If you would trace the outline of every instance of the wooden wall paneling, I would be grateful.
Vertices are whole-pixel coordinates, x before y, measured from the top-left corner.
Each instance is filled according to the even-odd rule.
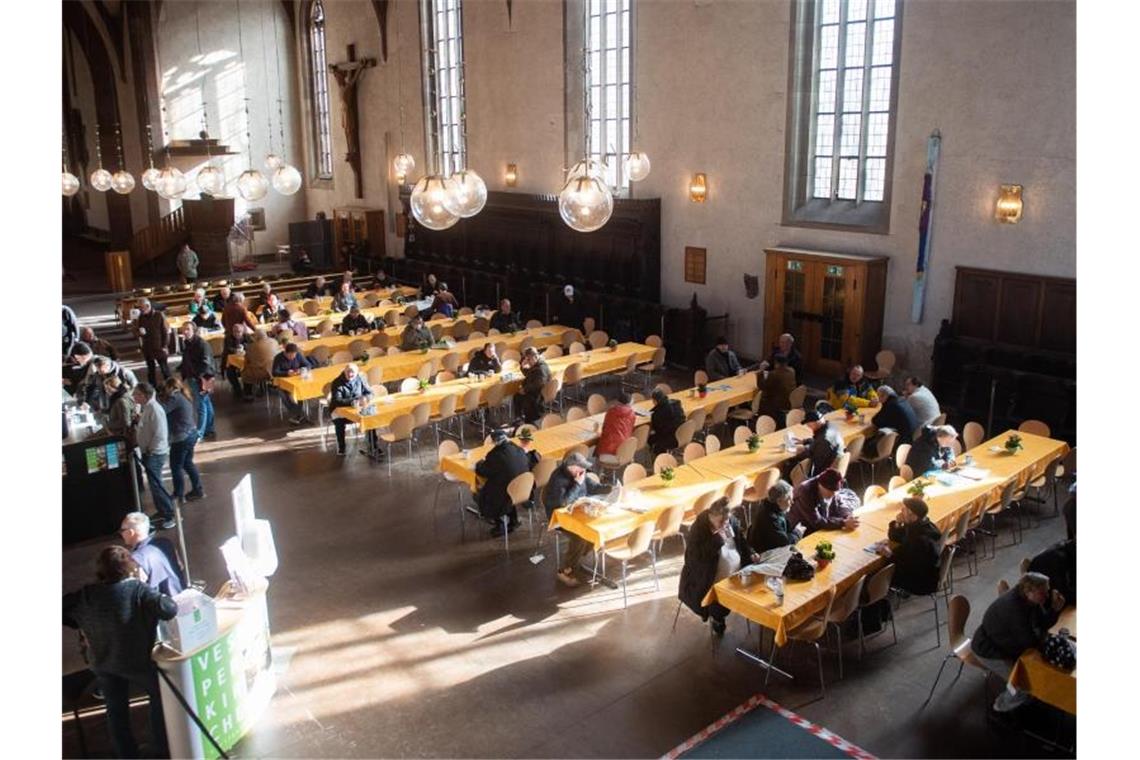
[[[994,337],[998,342],[1013,345],[1032,347],[1037,343],[1042,287],[1040,282],[1018,278],[1006,277],[1001,280],[999,305],[995,315],[997,323]]]
[[[1000,298],[1000,281],[993,273],[959,268],[956,282],[953,315],[953,322],[956,334],[960,337],[975,338],[981,340],[995,340],[995,317],[998,310]]]
[[[1049,281],[1044,284],[1042,303],[1042,315],[1040,329],[1040,346],[1045,349],[1075,354],[1077,345],[1076,322],[1076,304],[1077,296],[1075,284],[1056,281]]]

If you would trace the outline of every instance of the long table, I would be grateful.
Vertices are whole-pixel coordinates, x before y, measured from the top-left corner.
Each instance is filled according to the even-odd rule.
[[[531,447],[543,457],[561,459],[568,451],[580,445],[592,445],[598,440],[605,412],[535,431]],[[680,401],[687,417],[701,408],[711,411],[720,401],[727,401],[730,406],[750,401],[756,390],[756,372],[711,383],[705,398],[697,398],[693,388],[675,392],[670,397]],[[475,491],[477,481],[475,465],[485,457],[491,446],[483,445],[445,458],[440,465],[440,469],[457,477]],[[654,404],[650,399],[633,405],[634,409],[645,414],[636,416],[635,426],[649,424],[649,412]]]
[[[1011,672],[1009,682],[1017,688],[1030,693],[1035,698],[1076,716],[1076,695],[1077,669],[1067,672],[1048,663],[1038,649],[1030,649],[1021,655]],[[1073,638],[1077,639],[1076,626],[1076,606],[1065,608],[1050,632],[1057,633],[1062,628],[1068,629]]]
[[[738,576],[722,580],[713,586],[704,600],[705,605],[716,602],[775,632],[775,642],[782,647],[787,641],[787,632],[824,608],[828,589],[834,585],[840,594],[859,579],[885,565],[885,559],[864,550],[885,538],[890,521],[896,516],[907,493],[908,483],[861,507],[856,513],[861,521],[854,531],[817,531],[798,542],[797,547],[805,557],[813,556],[816,543],[825,538],[836,548],[836,558],[810,581],[785,583],[785,594],[782,606],[760,578],[754,576],[749,584],[742,584]],[[1003,486],[1013,480],[1021,487],[1042,474],[1050,463],[1069,450],[1065,442],[1021,432],[1024,450],[1015,455],[1005,454],[1002,444],[1013,431],[1008,431],[968,451],[975,459],[975,467],[989,471],[989,475],[978,482],[955,476],[949,486],[936,482],[926,487],[924,498],[930,509],[928,517],[944,532],[954,526],[964,510],[976,515],[1000,501]],[[916,477],[929,483],[931,478]]]
[[[411,298],[419,293],[416,289],[405,286],[362,292],[356,294],[358,302],[362,300],[363,296],[371,293],[387,303],[379,304],[375,307],[364,308],[360,309],[372,318],[380,316],[392,309],[404,309],[390,300],[396,294]],[[332,319],[334,324],[338,324],[348,312],[331,312],[331,298],[324,296],[322,309],[322,313],[312,316],[307,316],[300,320],[308,326],[313,326],[317,325],[326,318]],[[167,315],[167,322],[171,329],[176,330],[183,324],[192,319],[192,315],[184,314],[180,315]],[[299,311],[302,301],[287,301],[282,303],[282,308],[287,308],[290,312]],[[219,321],[222,316],[218,313]]]

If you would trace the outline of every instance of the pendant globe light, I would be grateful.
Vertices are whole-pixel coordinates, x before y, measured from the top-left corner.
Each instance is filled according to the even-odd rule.
[[[410,202],[413,215],[420,224],[432,230],[445,230],[455,225],[461,218],[448,207],[454,190],[453,179],[433,173],[425,176],[418,181],[412,190]]]
[[[407,153],[399,153],[393,161],[393,169],[398,181],[402,184],[415,168],[416,164],[413,156]]]
[[[292,195],[298,192],[302,184],[302,177],[299,171],[291,165],[287,164],[282,164],[273,174],[271,180],[272,187],[278,192],[284,195]]]
[[[104,192],[111,188],[112,176],[110,172],[103,168],[101,155],[100,132],[100,127],[96,125],[96,136],[95,145],[98,168],[89,177],[91,187],[100,192]]]
[[[155,190],[160,197],[169,200],[181,199],[187,190],[188,184],[185,175],[177,168],[167,164],[160,172],[155,184]]]
[[[69,166],[66,137],[66,132],[63,137],[62,154],[62,174],[61,179],[62,191],[62,195],[66,197],[72,197],[79,191],[81,184],[79,179],[69,171]]]
[[[132,174],[126,170],[123,154],[121,132],[118,124],[115,125],[116,142],[119,170],[113,174],[111,184],[111,189],[120,194],[128,194],[135,188],[135,180]]]
[[[284,130],[282,84],[280,65],[280,55],[276,60],[276,69],[278,93],[278,127],[281,156],[276,155],[273,151],[273,132],[271,114],[267,101],[268,129],[271,143],[270,152],[266,159],[266,165],[269,170],[269,182],[274,190],[283,195],[293,195],[299,191],[303,183],[303,178],[298,169],[288,163]],[[277,24],[273,22],[275,49],[279,46],[277,31]]]
[[[590,158],[589,143],[590,106],[588,96],[589,87],[583,87],[583,159],[569,169],[567,180],[559,194],[558,203],[560,216],[569,227],[580,232],[592,232],[604,226],[613,212],[613,196],[604,179],[605,163]],[[584,82],[589,82],[589,60],[585,46],[582,53]]]
[[[243,171],[237,181],[238,191],[242,198],[248,201],[255,201],[260,200],[265,197],[268,192],[269,186],[269,182],[259,170],[252,168]]]
[[[153,164],[153,152],[152,131],[149,123],[146,128],[147,134],[147,145],[148,167],[143,173],[140,178],[141,183],[146,190],[155,191],[158,178],[161,172]]]
[[[265,158],[265,167],[272,172],[275,171],[285,165],[285,160],[271,151]]]
[[[641,181],[649,175],[651,168],[650,160],[647,154],[643,152],[637,151],[632,153],[628,156],[626,164],[627,172],[630,181],[635,182]]]
[[[397,11],[395,15],[396,23],[395,32],[397,59],[397,93],[400,129],[400,152],[393,160],[393,171],[398,184],[403,185],[416,167],[415,158],[405,150],[405,110],[402,95],[402,85],[403,77],[399,74],[402,70],[402,52],[400,43],[399,20],[400,15]]]
[[[195,180],[200,192],[216,197],[224,196],[225,192],[226,180],[223,169],[211,163],[199,170]]]
[[[485,182],[477,173],[469,169],[465,168],[452,175],[450,179],[453,184],[451,194],[446,200],[449,209],[460,218],[470,218],[479,213],[485,206],[487,199],[487,190]]]

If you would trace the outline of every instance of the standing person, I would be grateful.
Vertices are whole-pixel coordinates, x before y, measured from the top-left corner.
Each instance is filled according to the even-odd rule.
[[[651,397],[654,403],[651,415],[650,424],[651,431],[648,441],[655,456],[673,449],[677,443],[675,434],[677,429],[685,420],[685,414],[680,401],[671,398],[660,388],[654,388]]]
[[[543,491],[542,500],[546,510],[548,521],[556,509],[569,506],[579,499],[591,495],[609,492],[609,488],[600,484],[596,478],[588,472],[590,461],[580,453],[575,452],[568,455],[552,474]],[[580,581],[575,577],[575,571],[584,555],[594,549],[592,544],[568,531],[563,531],[568,539],[567,551],[562,556],[562,566],[557,569],[556,578],[567,586],[574,587],[580,585]]]
[[[775,548],[795,544],[803,535],[805,527],[801,525],[790,526],[787,518],[793,504],[793,487],[786,480],[779,480],[769,490],[766,496],[757,507],[747,535],[749,545],[756,551],[761,553]]]
[[[214,410],[211,396],[212,382],[217,373],[212,346],[199,335],[197,326],[191,321],[183,325],[181,329],[183,340],[182,362],[178,372],[185,382],[195,410],[198,438],[215,437],[214,422]]]
[[[137,578],[138,566],[124,547],[110,546],[101,551],[96,561],[96,582],[64,596],[62,602],[62,621],[64,625],[81,630],[87,642],[91,667],[105,700],[108,724],[115,753],[119,758],[139,757],[139,752],[131,727],[129,700],[131,685],[143,688],[149,697],[149,721],[152,752],[156,757],[169,757],[162,704],[156,667],[151,657],[158,620],[172,620],[177,614],[177,606],[172,598],[148,586]]]
[[[923,499],[908,497],[903,500],[903,507],[888,528],[888,538],[895,546],[881,545],[876,549],[879,555],[891,560],[895,566],[892,585],[912,594],[923,595],[934,593],[938,586],[938,574],[941,550],[942,535],[938,528],[928,519],[928,506]]]
[[[793,505],[787,519],[794,525],[798,523],[804,526],[806,535],[819,530],[853,530],[859,526],[859,518],[853,513],[860,505],[858,496],[847,487],[840,472],[835,469],[827,469],[817,476],[804,480],[793,492]]]
[[[198,275],[199,258],[196,252],[192,250],[188,244],[184,244],[177,256],[176,262],[177,268],[180,273],[184,283],[190,283],[197,279]]]
[[[109,433],[113,435],[126,437],[133,433],[133,427],[137,418],[134,402],[131,397],[131,388],[126,385],[116,373],[102,376],[106,392],[108,409],[105,426]]]
[[[149,299],[141,299],[140,304],[140,314],[135,324],[136,333],[140,339],[142,352],[146,363],[148,380],[152,386],[157,385],[157,369],[164,379],[171,376],[168,364],[167,346],[170,338],[170,332],[164,315],[153,307]]]
[[[161,394],[161,404],[166,414],[170,454],[170,467],[174,491],[173,496],[181,505],[188,501],[194,501],[204,497],[199,471],[193,461],[194,451],[198,438],[190,389],[176,378],[169,378],[164,385]],[[190,479],[191,489],[189,493],[184,493],[183,472]]]
[[[147,383],[139,383],[134,389],[132,395],[140,410],[136,433],[136,441],[157,514],[153,522],[157,529],[169,529],[174,527],[174,506],[162,480],[162,473],[169,454],[169,443],[167,421],[165,412],[156,399],[154,387]]]
[[[520,368],[523,373],[522,390],[520,402],[521,414],[525,422],[533,423],[539,420],[543,410],[542,399],[542,390],[551,377],[549,366],[543,356],[531,345],[523,353],[520,363]]]
[[[245,295],[240,292],[235,292],[230,297],[222,312],[222,325],[228,332],[234,324],[241,323],[246,325],[251,329],[258,328],[258,322],[245,306]]]
[[[123,518],[119,532],[133,559],[142,571],[142,580],[151,588],[172,597],[181,592],[186,586],[185,578],[172,545],[167,539],[151,535],[149,516],[141,512],[131,512]]]
[[[776,345],[772,349],[768,359],[760,364],[760,369],[770,369],[776,366],[778,358],[783,357],[788,367],[794,371],[796,380],[801,383],[803,379],[803,371],[802,356],[799,350],[794,347],[795,339],[790,333],[784,333],[779,336]]]
[[[735,352],[730,349],[727,339],[722,336],[717,338],[714,347],[706,354],[705,365],[706,371],[710,382],[740,375],[743,371]]]
[[[905,378],[903,393],[904,398],[913,411],[916,419],[916,429],[929,425],[941,414],[938,401],[928,387],[923,384],[917,377],[912,376]]]
[[[915,431],[919,428],[912,407],[899,398],[895,390],[888,385],[884,384],[877,389],[877,395],[881,408],[879,412],[872,419],[877,430],[892,429],[898,433],[898,442],[909,442],[913,440]]]
[[[311,363],[303,354],[295,343],[288,343],[282,352],[274,357],[272,368],[273,377],[284,377],[295,376],[312,367]],[[289,392],[279,389],[282,400],[289,413],[289,422],[293,425],[298,425],[308,421],[302,404],[294,400]]]
[[[562,325],[580,330],[584,327],[585,314],[583,306],[577,297],[574,286],[567,284],[563,288],[561,296],[556,302],[552,310],[552,324]]]
[[[705,621],[712,617],[711,627],[717,636],[723,636],[729,610],[717,602],[705,607],[702,601],[714,584],[739,570],[743,562],[755,562],[760,558],[748,544],[738,520],[730,514],[727,499],[723,496],[712,503],[709,508],[698,515],[690,529],[685,548],[684,562],[679,581],[678,598]]]
[[[620,444],[632,435],[636,422],[636,415],[631,405],[632,398],[629,392],[623,389],[619,392],[617,403],[607,410],[604,417],[601,430],[595,449],[595,455],[604,462],[606,457],[616,462],[615,455]]]
[[[360,407],[372,396],[372,390],[364,379],[355,363],[349,363],[331,384],[331,396],[330,413],[341,407]],[[334,416],[333,420],[337,444],[337,456],[345,457],[345,429],[348,423],[344,418]],[[376,445],[376,434],[373,430],[368,432],[369,442],[373,449]]]
[[[530,469],[530,463],[526,452],[511,440],[503,429],[494,429],[491,434],[493,448],[476,465],[476,474],[485,481],[476,494],[476,501],[481,516],[493,525],[491,535],[495,537],[502,536],[504,532],[503,517],[508,517],[507,531],[513,532],[519,525],[517,512],[507,491],[507,487],[514,478]]]
[[[758,409],[760,414],[771,416],[776,422],[778,429],[785,426],[787,412],[791,409],[790,395],[796,386],[796,375],[789,365],[787,357],[780,355],[774,355],[772,368],[766,372],[759,386],[761,394],[761,400]]]

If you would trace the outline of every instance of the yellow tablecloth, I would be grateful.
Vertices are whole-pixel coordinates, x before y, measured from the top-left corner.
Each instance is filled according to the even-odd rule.
[[[536,432],[531,446],[544,458],[561,458],[571,449],[582,444],[591,445],[597,441],[605,414],[604,412]],[[742,376],[710,383],[706,397],[699,398],[689,389],[672,393],[671,397],[680,401],[687,416],[699,408],[704,408],[710,412],[721,400],[733,405],[750,401],[756,389],[756,373],[748,373]],[[484,458],[490,446],[482,445],[442,460],[441,470],[453,474],[468,484],[474,490],[476,485],[475,464]],[[648,400],[634,404],[634,408],[646,412],[651,410],[653,402]],[[637,416],[636,426],[649,424],[649,416]]]
[[[706,605],[714,601],[774,631],[777,644],[783,646],[787,640],[787,632],[823,608],[827,589],[832,585],[841,593],[859,578],[883,566],[886,561],[863,550],[886,537],[889,522],[896,516],[908,488],[908,484],[857,510],[861,523],[854,531],[820,531],[804,538],[797,545],[805,557],[813,556],[816,541],[826,537],[836,548],[837,559],[811,581],[786,583],[784,604],[777,607],[774,596],[759,579],[744,589],[733,578],[716,583],[704,600]],[[1000,500],[1002,485],[1014,478],[1020,485],[1040,475],[1048,463],[1067,452],[1068,446],[1063,442],[1020,432],[1025,449],[1017,455],[990,452],[991,446],[1000,446],[1012,431],[1007,432],[970,450],[977,467],[990,470],[990,475],[978,483],[961,479],[952,486],[934,485],[927,487],[925,498],[930,508],[929,517],[944,531],[955,524],[959,514],[966,509],[980,511]]]
[[[331,297],[326,296],[318,300],[324,313],[313,316],[306,316],[302,321],[308,326],[315,326],[325,319],[330,317],[336,325],[344,318],[346,312],[331,312]],[[414,288],[402,286],[398,288],[388,288],[358,293],[356,295],[358,302],[362,302],[363,296],[371,294],[375,295],[383,301],[394,297],[398,290],[400,294],[408,298],[414,298],[419,292]],[[362,312],[372,318],[379,316],[394,308],[399,309],[405,308],[390,302],[370,308],[362,308]],[[188,314],[167,316],[167,321],[171,328],[176,330],[184,323],[191,320],[192,316]],[[282,306],[292,311],[300,311],[303,300],[283,302]],[[219,322],[221,317],[218,313]]]
[[[1021,655],[1011,672],[1009,681],[1014,687],[1032,694],[1035,698],[1076,716],[1077,671],[1066,672],[1049,664],[1038,650],[1032,648]],[[1062,611],[1060,618],[1051,631],[1055,633],[1066,627],[1076,640],[1076,607],[1069,607]]]
[[[465,357],[485,344],[486,339],[459,341],[451,348],[431,348],[427,352],[419,351],[404,352],[372,358],[365,362],[356,362],[364,373],[373,367],[378,366],[383,367],[383,381],[388,382],[414,377],[425,362],[440,359],[449,353],[457,353]],[[300,375],[274,379],[274,384],[291,395],[298,402],[322,396],[324,386],[334,380],[343,370],[346,364],[342,363],[314,369],[307,380]],[[558,343],[567,327],[551,326],[521,331],[512,335],[495,336],[496,339],[507,343],[508,347],[517,349],[524,339],[530,337],[534,339],[534,346],[541,347]],[[620,353],[624,367],[624,358],[629,352],[628,348]],[[557,362],[570,357],[551,360],[552,370]],[[607,353],[610,360],[620,354]],[[627,346],[636,346],[640,344],[623,344]]]

